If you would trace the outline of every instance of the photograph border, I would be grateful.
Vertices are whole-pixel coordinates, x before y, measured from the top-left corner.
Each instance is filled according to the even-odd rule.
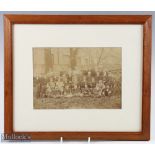
[[[69,89],[70,93],[69,94],[65,94],[65,84],[63,84],[63,90],[62,97],[58,92],[54,92],[55,90],[54,88],[53,93],[55,95],[50,95],[53,97],[48,97],[48,89],[46,86],[46,97],[36,97],[37,95],[37,88],[35,92],[34,91],[35,87],[34,89],[35,83],[33,78],[33,109],[80,109],[78,110],[84,109],[122,109],[122,81],[121,83],[122,77],[122,47],[87,47],[78,47],[74,46],[76,47],[33,47],[33,77],[34,79],[35,77],[35,62],[37,62],[38,66],[40,62],[44,61],[47,57],[45,56],[47,51],[45,53],[45,49],[50,49],[50,54],[52,49],[53,50],[59,50],[59,64],[57,61],[58,57],[58,54],[56,57],[56,51],[52,59],[52,63],[53,75],[55,72],[59,73],[61,72],[60,78],[63,79],[63,77],[61,76],[68,74],[68,70],[64,70],[64,65],[67,69],[71,68],[71,63],[70,65],[68,61],[65,65],[62,58],[64,55],[63,50],[67,49],[68,50],[73,49],[71,48],[77,49],[77,54],[80,50],[80,53],[84,53],[81,50],[87,50],[87,58],[89,59],[89,64],[90,66],[83,61],[84,64],[79,64],[79,61],[76,67],[81,70],[81,73],[74,74],[73,72],[78,70],[76,70],[72,69],[72,76],[76,74],[77,80],[78,80],[76,84],[77,84],[78,90],[77,94],[74,92],[73,87],[73,83],[74,83],[71,79],[72,83]],[[82,75],[85,75],[86,79],[89,77],[85,74],[88,74],[89,70],[92,73],[91,78],[93,77],[95,81],[95,85],[97,82],[96,77],[95,75],[97,70],[98,71],[100,75],[100,79],[101,81],[104,73],[113,74],[113,76],[109,76],[107,77],[112,78],[111,81],[114,84],[112,81],[117,79],[118,85],[119,83],[119,88],[117,89],[117,93],[111,93],[111,95],[99,94],[99,92],[95,92],[96,85],[93,88],[89,87],[89,86],[91,82],[85,81],[89,88],[88,89],[89,93],[84,95],[84,91],[81,87],[80,80],[83,80]],[[97,64],[96,65],[93,59],[94,50],[98,50],[98,52],[102,50],[103,50],[103,51],[99,54],[103,56],[96,56],[96,58],[99,57],[101,63],[102,57],[104,60],[108,60],[110,58],[108,54],[110,53],[116,56],[116,52],[119,60],[120,59],[119,63],[117,60],[117,66],[120,66],[113,69],[110,66],[111,70],[109,70],[102,65],[103,68],[101,70],[101,64]],[[55,85],[57,80],[53,77],[50,74],[49,76],[46,69],[46,71],[42,68],[37,75],[39,74],[40,76],[44,74],[46,75],[48,76],[44,79],[48,79],[45,83],[48,85],[50,80],[49,79],[52,78],[55,82],[54,81]],[[40,52],[44,53],[41,58],[39,56],[39,61],[34,57],[41,53]],[[116,77],[116,74],[119,74],[120,77],[119,81]],[[104,50],[111,50],[104,55]],[[91,53],[88,57],[88,49],[92,51],[91,52]],[[110,88],[111,92],[117,88]],[[86,54],[83,54],[82,58],[79,54],[81,60]],[[113,60],[111,65],[114,67],[114,63]],[[55,68],[57,66],[59,71],[58,72]],[[67,84],[69,84],[68,77],[67,79]],[[35,99],[35,96],[37,101],[39,102],[35,102],[34,97]],[[89,104],[84,104],[88,102],[92,102]],[[104,65],[108,66],[105,61]],[[93,61],[93,65],[95,66],[92,66],[92,59]],[[104,88],[102,92],[105,92]],[[69,102],[71,98],[72,102]],[[84,98],[85,102],[82,102]],[[91,101],[91,99],[95,99],[94,98],[96,99]],[[39,51],[37,50],[42,50],[43,51]],[[81,68],[81,66],[78,65],[83,65]],[[49,99],[52,98],[52,101]],[[68,53],[67,51],[67,55],[68,57]],[[37,54],[34,53],[37,52]],[[62,50],[62,55],[61,53]],[[115,79],[114,77],[115,74]],[[57,78],[59,77],[58,75]],[[72,96],[67,96],[70,95]],[[106,101],[103,100],[105,99]],[[57,101],[59,100],[60,102]]]
[[[151,63],[152,29],[152,15],[22,15],[8,14],[4,16],[4,48],[5,52],[4,75],[5,80],[4,89],[4,102],[5,106],[4,115],[4,134],[12,134],[21,135],[25,134],[30,136],[32,140],[60,140],[61,137],[63,137],[63,140],[87,140],[89,136],[93,140],[150,140],[150,106],[151,84]],[[15,132],[13,129],[13,28],[12,28],[14,24],[134,24],[143,24],[143,59],[142,92],[142,118],[141,122],[142,126],[142,131],[138,132],[78,132],[36,132]]]

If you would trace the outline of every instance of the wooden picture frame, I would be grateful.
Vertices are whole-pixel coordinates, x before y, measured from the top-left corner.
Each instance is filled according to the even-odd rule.
[[[4,134],[15,134],[19,135],[23,134],[27,134],[31,136],[31,140],[60,140],[60,137],[63,137],[64,140],[87,140],[89,136],[93,140],[150,140],[150,105],[151,83],[151,47],[152,21],[152,17],[149,15],[14,15],[8,14],[4,16],[4,25],[5,61],[5,107]],[[14,24],[142,24],[143,26],[143,67],[142,98],[142,121],[141,119],[142,127],[142,131],[140,132],[82,132],[23,132],[15,132],[13,128],[13,86],[13,73],[14,75],[13,66],[13,33],[12,28]]]

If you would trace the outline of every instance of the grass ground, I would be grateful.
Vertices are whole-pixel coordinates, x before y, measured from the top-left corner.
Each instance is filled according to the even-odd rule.
[[[111,97],[102,97],[98,98],[88,97],[74,97],[68,98],[64,97],[58,98],[54,98],[38,99],[34,99],[34,109],[121,109],[121,97],[115,96]]]

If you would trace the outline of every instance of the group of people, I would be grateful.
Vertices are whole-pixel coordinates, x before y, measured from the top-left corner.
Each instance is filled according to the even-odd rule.
[[[97,72],[88,70],[87,72],[86,70],[76,74],[78,73],[70,73],[70,74],[66,72],[60,73],[59,75],[53,74],[49,76],[35,77],[34,78],[34,94],[36,98],[48,98],[67,97],[75,97],[73,96],[86,97],[90,96],[93,97],[104,97],[109,96],[116,95],[120,94],[120,81],[109,75],[108,72]]]

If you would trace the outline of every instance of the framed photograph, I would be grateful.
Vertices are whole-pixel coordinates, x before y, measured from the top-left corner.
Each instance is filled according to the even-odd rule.
[[[4,17],[5,58],[5,135],[15,135],[16,138],[25,135],[31,140],[60,140],[61,136],[65,140],[86,140],[89,138],[92,140],[149,140],[150,136],[150,103],[151,71],[151,51],[152,17],[149,15],[14,15],[6,14]]]

